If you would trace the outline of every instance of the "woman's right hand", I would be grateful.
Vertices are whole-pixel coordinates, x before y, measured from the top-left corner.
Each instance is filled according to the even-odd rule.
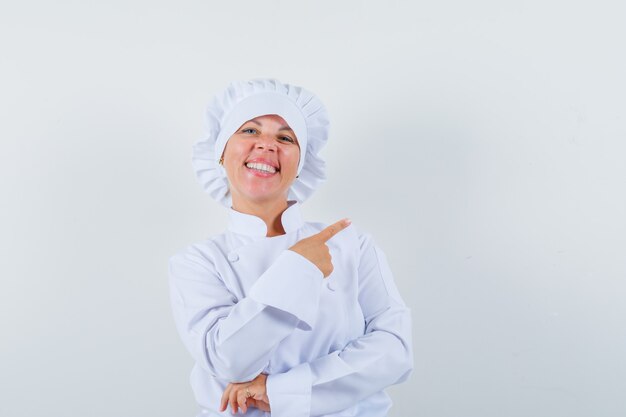
[[[327,227],[320,232],[307,238],[301,240],[288,249],[301,255],[317,266],[323,274],[325,278],[329,276],[333,270],[332,260],[329,249],[326,243],[328,240],[351,224],[350,219],[343,219]]]

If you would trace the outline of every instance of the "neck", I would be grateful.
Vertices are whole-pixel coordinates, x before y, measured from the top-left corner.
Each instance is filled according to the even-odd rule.
[[[271,237],[285,234],[281,219],[282,214],[288,207],[287,199],[273,202],[264,202],[242,201],[238,199],[233,195],[233,201],[232,208],[237,211],[243,213],[253,215],[260,218],[265,222],[267,229],[267,237]]]

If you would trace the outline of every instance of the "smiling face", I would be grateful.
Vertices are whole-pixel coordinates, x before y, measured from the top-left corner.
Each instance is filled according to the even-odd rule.
[[[296,178],[300,154],[299,144],[294,132],[279,115],[263,115],[247,121],[231,136],[226,145],[223,156],[223,162],[227,175],[234,208],[241,204],[252,204],[269,203],[278,204],[286,202],[289,188]]]

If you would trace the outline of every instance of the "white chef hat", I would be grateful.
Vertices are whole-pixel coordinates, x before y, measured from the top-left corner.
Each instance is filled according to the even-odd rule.
[[[290,188],[288,199],[304,202],[325,179],[325,162],[317,155],[328,139],[329,120],[326,109],[319,99],[312,93],[300,87],[283,83],[273,79],[255,79],[248,81],[235,81],[214,97],[207,107],[206,114],[206,131],[203,138],[194,144],[192,162],[196,175],[202,186],[213,198],[227,207],[231,207],[232,201],[225,169],[219,162],[227,142],[232,134],[247,121],[259,116],[273,114],[281,116],[295,133],[300,147],[300,159],[298,167],[298,176]]]

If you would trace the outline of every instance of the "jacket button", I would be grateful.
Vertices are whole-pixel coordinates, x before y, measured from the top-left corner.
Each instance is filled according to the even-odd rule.
[[[326,285],[327,289],[331,291],[335,291],[335,289],[333,284],[327,277],[326,279]]]
[[[228,260],[231,262],[236,262],[239,258],[238,254],[235,252],[230,252],[227,256]]]

